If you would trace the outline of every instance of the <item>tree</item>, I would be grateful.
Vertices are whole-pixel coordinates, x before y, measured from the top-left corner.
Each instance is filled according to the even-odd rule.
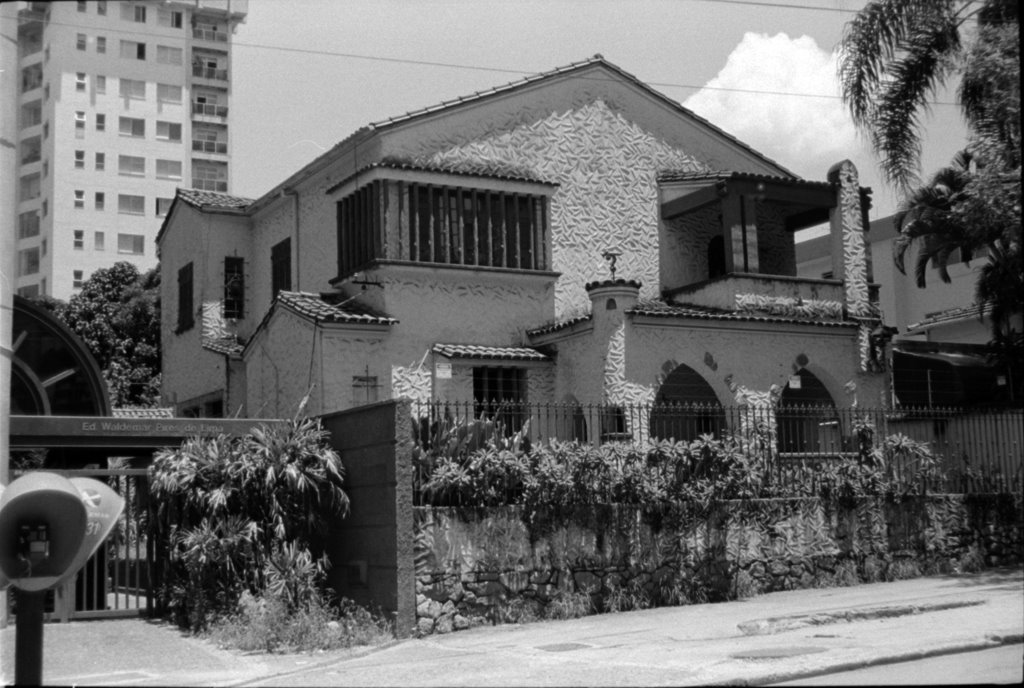
[[[927,110],[928,103],[951,78],[959,76],[958,100],[972,134],[985,138],[1010,157],[1009,166],[1020,166],[1019,67],[1018,7],[1015,0],[876,0],[868,4],[847,26],[840,47],[839,75],[844,98],[858,127],[868,132],[886,178],[904,191],[917,181],[921,138],[920,112]],[[1018,59],[1009,59],[1015,51]],[[1017,102],[1015,119],[1013,101]]]
[[[55,312],[85,343],[97,361],[107,382],[113,406],[154,406],[159,400],[160,376],[160,329],[159,270],[155,268],[142,275],[132,263],[119,262],[108,268],[96,270],[64,307],[57,307]]]

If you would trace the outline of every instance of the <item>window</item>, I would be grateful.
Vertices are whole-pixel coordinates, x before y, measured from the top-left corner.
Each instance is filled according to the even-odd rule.
[[[46,121],[43,125],[43,138],[44,140],[48,139],[49,131],[49,125]]]
[[[85,197],[85,190],[74,190],[74,209],[84,209]]]
[[[121,97],[136,99],[145,99],[145,92],[146,82],[142,80],[136,80],[120,78],[120,93]]]
[[[47,252],[48,243],[46,238],[43,238],[41,242],[41,256],[44,257],[46,256]]]
[[[118,194],[118,212],[121,214],[127,214],[140,215],[144,214],[144,206],[145,200],[144,196],[122,194]]]
[[[402,232],[406,239],[402,258],[410,261],[531,270],[548,270],[546,252],[547,230],[547,198],[542,195],[489,191],[411,183],[402,186],[401,201]],[[382,203],[387,185],[395,182],[377,181],[358,190],[337,203],[338,251],[339,276],[350,274],[368,261],[379,257],[382,234]]]
[[[77,5],[77,11],[82,13],[86,12],[86,7],[87,3],[83,0],[78,0]]]
[[[224,288],[223,311],[225,318],[240,319],[244,317],[244,259],[240,257],[224,257]]]
[[[144,235],[128,234],[118,233],[118,253],[122,254],[143,255],[144,251]]]
[[[156,138],[159,140],[181,142],[181,124],[164,121],[157,121],[156,126]]]
[[[169,211],[171,205],[173,201],[173,198],[158,198],[156,200],[156,217],[165,217]]]
[[[100,15],[107,15],[107,0],[97,0],[97,13]]]
[[[37,274],[40,268],[40,248],[34,247],[19,251],[18,258],[18,276],[25,276]]]
[[[86,74],[81,72],[76,72],[76,91],[80,91],[82,92],[86,91],[87,83]]]
[[[473,367],[474,416],[478,417],[487,417],[503,423],[506,430],[510,435],[523,427],[525,409],[521,406],[526,402],[526,377],[524,368],[506,367]]]
[[[101,211],[105,209],[105,192],[95,192],[94,201],[94,206],[96,211]]]
[[[87,42],[87,38],[86,34],[82,33],[76,33],[76,46],[77,50],[84,51],[86,50]]]
[[[377,376],[365,375],[357,375],[352,377],[352,398],[355,405],[375,403],[379,400],[379,385]]]
[[[24,176],[20,179],[19,188],[19,200],[24,201],[31,200],[37,198],[41,195],[41,179],[40,174],[37,173]]]
[[[118,155],[118,171],[120,175],[137,176],[144,176],[145,172],[145,158],[137,156]]]
[[[220,192],[227,192],[227,166],[223,164],[193,160],[192,171],[192,184],[193,188],[209,191]]]
[[[95,155],[95,167],[96,171],[103,171],[105,168],[105,153],[97,152]]]
[[[106,94],[106,77],[103,75],[95,75],[95,89],[97,94]]]
[[[140,137],[144,137],[145,133],[145,119],[139,118],[119,117],[119,132],[121,136]]]
[[[272,297],[276,297],[280,290],[291,290],[291,268],[290,239],[285,239],[272,247],[271,256]]]
[[[23,239],[30,238],[38,235],[40,231],[40,222],[39,211],[33,210],[19,214],[19,229],[18,238]]]
[[[18,288],[17,294],[25,298],[32,298],[40,295],[40,288],[38,284],[33,284]]]
[[[146,60],[146,44],[134,41],[120,40],[120,57],[128,59]]]
[[[49,168],[48,161],[44,160],[42,166],[42,175],[44,179],[48,176],[49,170]]]
[[[106,54],[106,37],[100,36],[96,36],[96,49],[97,53],[102,54]]]
[[[73,270],[73,289],[81,289],[84,283],[83,272],[82,270]]]
[[[181,65],[183,62],[183,49],[159,45],[157,47],[157,62],[163,64]]]
[[[95,231],[94,234],[94,250],[99,251],[105,251],[105,233],[102,231]]]
[[[177,332],[180,333],[193,328],[194,322],[192,309],[193,303],[193,269],[191,262],[178,270],[178,325]]]
[[[171,28],[183,28],[183,12],[160,9],[158,11],[158,23],[159,25]]]
[[[49,200],[45,199],[42,202],[42,215],[44,218],[47,217],[48,213],[48,201]]]
[[[181,86],[162,84],[157,83],[157,98],[159,102],[168,103],[182,103],[182,90]]]
[[[85,150],[75,150],[74,155],[75,155],[74,166],[77,169],[84,169],[85,165]]]
[[[73,230],[73,250],[84,250],[84,230]]]
[[[105,125],[106,119],[105,114],[96,114],[96,131],[105,131]]]
[[[177,161],[157,159],[156,164],[156,177],[160,179],[169,179],[180,180],[182,177],[182,165],[181,161]]]
[[[143,5],[136,5],[132,3],[122,2],[121,5],[121,19],[127,21],[133,21],[139,23],[145,23],[146,19],[146,7]]]
[[[75,111],[75,124],[76,138],[84,138],[84,134],[86,123],[86,115],[84,111]]]

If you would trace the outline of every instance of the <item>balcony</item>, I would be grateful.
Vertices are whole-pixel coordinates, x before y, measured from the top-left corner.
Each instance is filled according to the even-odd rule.
[[[227,180],[201,179],[193,179],[193,188],[199,190],[227,193]]]
[[[192,150],[201,152],[223,154],[227,154],[227,143],[225,142],[208,141],[200,140],[192,140]]]
[[[194,77],[198,77],[206,79],[225,81],[228,80],[228,69],[213,68],[197,65],[193,65],[192,73]]]
[[[203,115],[219,117],[228,117],[228,106],[222,105],[192,102],[192,113],[195,115]]]
[[[782,308],[787,302],[828,304],[834,308],[840,308],[845,301],[842,281],[799,278],[790,276],[738,273],[731,273],[706,281],[672,290],[665,295],[670,303],[681,305],[694,305],[729,311],[744,310],[750,307],[750,303],[768,305],[778,302]]]
[[[203,40],[215,42],[228,42],[228,34],[224,32],[200,28],[193,28],[193,38]]]

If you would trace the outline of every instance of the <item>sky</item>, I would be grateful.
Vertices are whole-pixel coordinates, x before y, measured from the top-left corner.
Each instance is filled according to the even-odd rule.
[[[882,180],[868,143],[855,129],[839,98],[835,51],[845,25],[865,3],[858,0],[249,0],[248,17],[233,36],[232,193],[256,199],[361,126],[600,55],[807,180],[823,180],[832,164],[849,157],[860,171],[862,185],[874,189],[872,219],[894,213],[899,199]],[[922,170],[925,176],[946,164],[965,143],[966,132],[953,93],[943,93],[923,121],[926,127]]]

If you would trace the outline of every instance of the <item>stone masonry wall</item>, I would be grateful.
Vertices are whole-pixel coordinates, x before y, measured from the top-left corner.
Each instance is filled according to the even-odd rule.
[[[847,506],[814,499],[783,499],[721,502],[704,514],[686,505],[653,510],[612,504],[568,509],[561,513],[525,513],[518,507],[471,509],[417,507],[414,512],[417,631],[421,635],[459,630],[475,625],[566,616],[566,609],[612,611],[625,608],[731,599],[769,591],[907,578],[932,573],[1019,563],[1024,551],[1020,503],[1007,495],[936,495],[893,501],[869,497]]]

